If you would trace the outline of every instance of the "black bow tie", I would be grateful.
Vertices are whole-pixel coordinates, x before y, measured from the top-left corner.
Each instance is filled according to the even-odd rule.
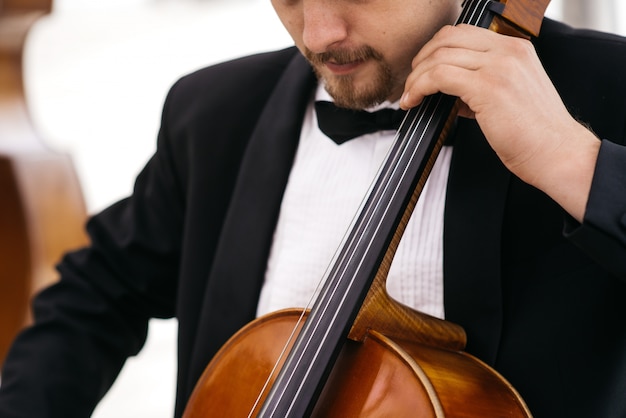
[[[336,106],[333,102],[317,101],[315,105],[319,128],[325,135],[334,140],[337,144],[341,144],[353,138],[366,134],[384,130],[396,130],[400,125],[405,115],[406,111],[399,109],[397,110],[388,108],[373,112],[343,108]]]

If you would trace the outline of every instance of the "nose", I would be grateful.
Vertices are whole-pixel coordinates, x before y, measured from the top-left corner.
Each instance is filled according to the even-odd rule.
[[[303,31],[303,44],[314,53],[319,53],[327,51],[330,46],[338,45],[346,39],[348,34],[348,26],[346,21],[337,6],[339,2],[336,0],[303,0],[303,18],[304,22]]]

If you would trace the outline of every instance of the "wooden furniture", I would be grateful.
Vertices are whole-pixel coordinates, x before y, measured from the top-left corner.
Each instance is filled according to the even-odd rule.
[[[82,229],[87,214],[79,183],[69,156],[55,152],[46,147],[31,122],[24,92],[22,69],[22,57],[28,31],[38,18],[52,10],[52,0],[2,0],[0,4],[0,365],[4,359],[9,346],[17,333],[29,320],[29,302],[33,294],[56,279],[54,265],[65,251],[88,242]]]

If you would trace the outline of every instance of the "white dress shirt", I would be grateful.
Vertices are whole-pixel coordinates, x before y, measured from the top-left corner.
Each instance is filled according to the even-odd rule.
[[[257,311],[258,316],[279,309],[289,307],[310,307],[321,280],[383,161],[395,135],[395,131],[383,131],[355,138],[341,145],[336,144],[319,130],[312,101],[307,110],[303,124],[298,148],[282,202]],[[452,148],[444,145],[433,168],[397,250],[387,280],[388,293],[399,301],[418,310],[440,318],[444,318],[443,295],[443,214],[447,181]],[[315,100],[332,100],[321,86],[316,92]],[[383,107],[398,107],[397,103],[384,103],[371,110]]]

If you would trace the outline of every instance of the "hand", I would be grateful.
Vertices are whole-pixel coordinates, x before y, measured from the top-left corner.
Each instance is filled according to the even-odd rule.
[[[467,25],[445,26],[422,49],[413,61],[413,69],[406,82],[400,105],[406,109],[418,105],[425,96],[440,92],[459,97],[462,102],[460,116],[475,118],[493,149],[506,167],[523,180],[547,193],[579,221],[583,217],[600,143],[597,138],[570,115],[542,66],[531,43],[526,40],[498,34],[488,30]]]

